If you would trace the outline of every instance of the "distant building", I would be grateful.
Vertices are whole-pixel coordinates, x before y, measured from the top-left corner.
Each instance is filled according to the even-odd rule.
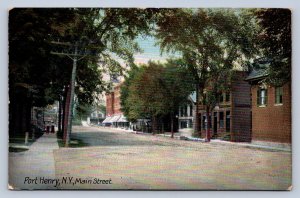
[[[105,112],[103,112],[100,110],[95,109],[90,115],[88,118],[88,124],[97,124],[95,125],[102,123],[104,121],[105,117]]]
[[[260,68],[253,70],[247,78],[247,80],[251,86],[252,104],[252,142],[257,142],[286,143],[291,144],[291,84],[289,81],[282,86],[276,87],[268,85],[263,81],[268,75],[266,68],[269,65],[266,63],[261,63]]]
[[[109,92],[111,93],[107,93],[106,96],[106,116],[110,117],[111,116],[114,114],[114,92]]]
[[[190,136],[192,135],[194,128],[193,130],[194,124],[195,110],[196,104],[195,106],[196,100],[196,92],[193,92],[192,94],[188,96],[188,101],[184,104],[179,107],[178,114],[178,131],[181,135],[186,136],[184,135]]]
[[[105,119],[102,123],[106,126],[109,126],[121,128],[129,128],[129,123],[121,110],[120,99],[120,88],[122,84],[123,83],[120,83],[115,86],[114,87],[112,91],[106,94],[106,110],[107,114]]]

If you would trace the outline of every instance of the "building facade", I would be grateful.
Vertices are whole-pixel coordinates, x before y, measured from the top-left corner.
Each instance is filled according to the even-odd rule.
[[[192,135],[194,128],[195,110],[196,104],[195,106],[196,100],[196,92],[194,92],[188,97],[188,101],[184,104],[179,107],[178,112],[178,131],[181,135],[186,136],[192,136]]]
[[[109,117],[113,115],[114,115],[114,92],[109,92],[111,93],[107,93],[106,96],[106,114],[108,115],[105,115]]]
[[[102,122],[105,126],[109,126],[119,128],[129,128],[129,123],[121,110],[120,98],[121,94],[120,94],[122,83],[118,83],[120,84],[115,85],[112,91],[108,93],[106,93],[106,112],[107,112],[105,120]]]
[[[287,143],[290,144],[291,142],[291,84],[292,83],[288,82],[281,86],[276,87],[268,85],[263,81],[267,75],[263,70],[253,70],[249,76],[248,76],[247,80],[251,86],[252,104],[252,141],[255,142]]]
[[[218,103],[213,110],[209,115],[211,121],[208,127],[207,121],[206,106],[201,104],[198,106],[200,130],[201,134],[201,137],[205,137],[206,132],[206,128],[209,127],[211,132],[211,138],[219,138],[230,141],[247,142],[251,142],[251,104],[250,85],[245,80],[247,73],[242,71],[235,71],[234,77],[230,84],[230,92],[223,92]]]
[[[87,119],[88,124],[93,124],[97,125],[104,121],[105,117],[105,113],[99,110],[96,109],[94,110],[93,111]]]

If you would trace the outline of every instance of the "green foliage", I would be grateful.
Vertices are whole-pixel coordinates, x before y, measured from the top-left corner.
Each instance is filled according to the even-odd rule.
[[[101,104],[97,106],[97,110],[98,109],[105,114],[106,114],[106,106],[102,104]]]
[[[291,41],[291,10],[287,9],[257,9],[255,13],[259,21],[259,25],[261,26],[262,30],[259,35],[260,43],[263,50],[264,56],[268,57],[272,59],[272,63],[268,70],[269,75],[267,81],[272,84],[276,86],[281,85],[290,80],[291,76],[291,54],[292,50]]]
[[[92,106],[87,104],[81,105],[83,104],[78,104],[80,105],[76,106],[76,114],[77,112],[76,117],[79,118],[81,120],[86,120],[87,117],[90,116],[90,115],[93,111],[94,110]]]
[[[127,76],[125,76],[125,80],[122,86],[121,87],[120,101],[121,107],[122,112],[126,115],[127,119],[131,121],[134,121],[139,118],[139,116],[138,114],[134,116],[135,115],[132,115],[134,111],[131,111],[132,108],[136,107],[136,105],[131,106],[130,101],[128,101],[129,95],[130,95],[130,91],[129,88],[134,84],[135,80],[140,73],[141,73],[143,68],[140,68],[135,65],[132,65],[130,70],[128,72]],[[128,115],[131,114],[131,116]]]
[[[231,82],[234,78],[234,75],[235,71],[230,70],[222,68],[217,71],[213,74],[213,79],[209,79],[209,81],[205,84],[207,84],[206,88],[204,88],[203,94],[201,98],[201,103],[208,106],[210,109],[210,111],[219,103],[220,97],[224,92],[230,92]]]
[[[244,10],[238,9],[169,9],[162,17],[159,21],[156,36],[159,40],[162,51],[171,51],[181,53],[184,61],[193,75],[197,86],[199,86],[199,91],[203,101],[208,105],[212,105],[216,103],[216,99],[222,88],[227,87],[226,83],[230,77],[229,72],[235,68],[243,65],[244,59],[253,57],[259,52],[256,46],[257,42],[255,37],[259,29],[255,22],[254,16]]]
[[[98,8],[84,9],[72,8],[74,9],[48,9],[22,8],[10,10],[9,21],[9,41],[10,45],[9,62],[10,88],[16,83],[26,83],[34,87],[37,91],[34,97],[40,106],[44,106],[59,98],[65,85],[69,84],[71,77],[72,62],[67,56],[56,56],[49,53],[52,51],[62,51],[72,53],[72,49],[67,46],[59,46],[51,44],[52,41],[59,41],[74,44],[76,41],[79,45],[79,53],[87,53],[91,56],[87,56],[78,63],[78,69],[76,93],[80,104],[92,103],[97,94],[105,90],[108,84],[103,81],[102,76],[103,73],[121,75],[124,69],[121,65],[121,61],[128,64],[133,62],[133,53],[140,50],[134,39],[140,34],[147,34],[152,28],[158,9],[102,9]],[[49,90],[47,96],[45,89]],[[11,92],[15,89],[10,89]],[[101,63],[99,67],[99,60]],[[52,100],[45,100],[48,98]]]
[[[184,102],[186,101],[189,94],[193,91],[194,91],[194,86],[195,82],[193,77],[192,75],[183,63],[182,60],[168,60],[166,64],[164,65],[164,69],[162,73],[161,74],[161,79],[159,79],[159,83],[162,88],[163,88],[165,93],[164,98],[165,101],[167,102],[166,107],[166,111],[173,114],[177,111],[179,106]]]
[[[49,95],[46,94],[52,94],[47,89],[51,87],[50,83],[53,78],[53,68],[49,59],[50,48],[48,43],[49,35],[54,34],[59,34],[56,30],[57,24],[61,22],[61,24],[70,22],[72,15],[66,8],[61,10],[63,14],[58,14],[61,12],[57,9],[50,10],[36,9],[26,9],[20,8],[18,9],[11,9],[9,16],[9,61],[10,97],[15,91],[14,86],[18,83],[25,83],[32,87],[35,91],[33,95],[32,101],[35,106],[45,106],[53,101],[53,99],[49,101]]]
[[[167,64],[161,64],[153,62],[150,62],[146,65],[139,67],[135,67],[131,70],[122,87],[121,88],[121,102],[122,110],[129,121],[135,121],[140,118],[150,118],[170,114],[170,113],[174,114],[178,109],[179,105],[185,102],[188,96],[193,90],[193,84],[194,84],[192,76],[189,71],[179,65],[180,61],[178,60],[168,60]]]

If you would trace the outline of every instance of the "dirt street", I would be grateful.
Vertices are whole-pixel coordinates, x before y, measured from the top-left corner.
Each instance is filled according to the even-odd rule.
[[[291,153],[287,152],[243,147],[235,145],[197,142],[178,140],[168,138],[149,135],[131,133],[107,128],[85,127],[75,127],[73,132],[72,137],[88,144],[88,146],[79,148],[62,148],[54,150],[55,168],[56,177],[64,182],[57,188],[66,189],[194,189],[205,190],[209,189],[232,190],[246,189],[251,190],[287,190],[291,185]]]

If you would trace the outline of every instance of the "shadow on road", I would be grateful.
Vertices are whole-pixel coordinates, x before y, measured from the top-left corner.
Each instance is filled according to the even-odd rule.
[[[165,146],[169,144],[167,142],[157,141],[152,141],[147,137],[142,138],[137,135],[125,133],[123,134],[119,132],[104,132],[98,131],[100,132],[80,132],[72,133],[71,138],[71,139],[75,139],[80,140],[85,143],[85,146],[154,146],[152,145]],[[142,139],[147,138],[146,141]]]

